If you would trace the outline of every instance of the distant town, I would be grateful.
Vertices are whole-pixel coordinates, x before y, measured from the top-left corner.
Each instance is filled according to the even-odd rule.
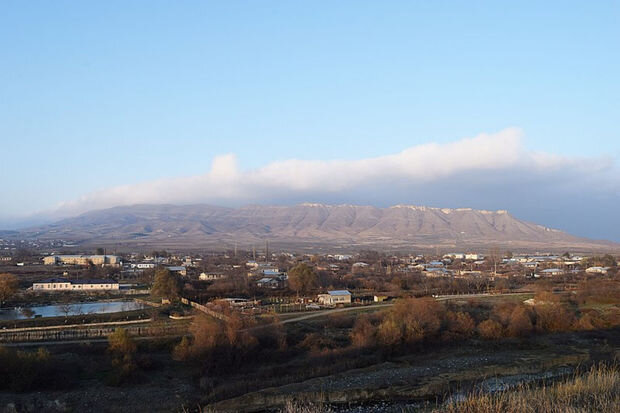
[[[540,252],[515,254],[497,249],[429,254],[395,254],[372,251],[362,251],[354,254],[330,253],[312,254],[283,251],[269,252],[267,242],[264,250],[195,253],[189,254],[167,252],[108,254],[101,248],[91,253],[65,254],[53,249],[58,246],[60,251],[72,245],[61,241],[42,243],[27,241],[0,240],[0,264],[3,272],[14,272],[18,275],[20,287],[25,290],[51,292],[112,290],[121,292],[146,291],[150,288],[156,269],[165,269],[185,284],[187,295],[195,297],[224,297],[228,295],[251,297],[286,296],[291,293],[301,302],[315,302],[317,294],[330,291],[347,291],[349,298],[346,302],[368,301],[369,297],[377,301],[379,297],[397,297],[404,291],[412,291],[418,294],[457,294],[506,291],[531,286],[538,280],[552,281],[567,289],[578,280],[593,276],[615,276],[617,272],[617,259],[609,254],[601,256],[565,253],[561,254]],[[306,292],[312,292],[316,295],[301,297],[289,281],[288,271],[300,264],[306,265],[316,273],[316,279]]]

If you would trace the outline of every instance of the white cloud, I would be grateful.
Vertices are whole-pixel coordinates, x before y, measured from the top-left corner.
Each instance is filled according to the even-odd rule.
[[[391,185],[397,184],[404,188],[426,189],[469,176],[476,176],[479,183],[496,187],[503,180],[513,178],[513,183],[527,175],[531,180],[564,179],[565,184],[570,177],[573,183],[613,167],[613,161],[609,159],[578,159],[528,151],[523,147],[521,130],[509,128],[493,134],[483,134],[445,144],[429,143],[408,148],[397,154],[357,160],[289,160],[273,162],[257,169],[245,170],[240,168],[233,154],[218,156],[213,160],[210,170],[203,175],[151,181],[135,185],[125,185],[87,194],[78,199],[61,204],[56,211],[58,215],[67,216],[93,209],[144,203],[208,203],[228,205],[237,205],[245,203],[272,203],[285,200],[296,201],[346,198],[347,194],[358,194],[370,188],[374,191],[367,199],[369,203],[384,195],[396,203],[409,202],[409,199],[399,199],[397,194],[389,193]],[[613,184],[617,189],[617,180]]]

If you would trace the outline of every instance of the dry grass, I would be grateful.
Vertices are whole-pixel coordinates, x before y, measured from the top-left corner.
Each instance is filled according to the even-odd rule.
[[[323,402],[311,402],[293,401],[289,400],[282,409],[279,410],[279,413],[332,413],[333,411],[330,407],[326,406]]]
[[[510,390],[489,394],[478,394],[470,395],[467,399],[441,406],[436,412],[487,413],[504,412],[508,413],[527,412],[545,413],[566,412],[620,412],[620,372],[617,365],[612,367],[603,366],[593,367],[588,373],[548,386],[537,387],[526,385]]]

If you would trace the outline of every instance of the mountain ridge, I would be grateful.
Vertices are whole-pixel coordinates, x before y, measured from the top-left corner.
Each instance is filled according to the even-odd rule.
[[[340,246],[358,248],[366,246],[391,247],[412,246],[433,248],[502,245],[518,248],[531,248],[614,249],[620,246],[612,242],[591,240],[574,236],[559,230],[517,219],[507,210],[490,211],[467,208],[443,208],[401,204],[383,208],[366,205],[304,203],[295,205],[247,205],[237,208],[202,204],[186,205],[158,204],[141,204],[89,211],[76,217],[64,219],[52,224],[35,227],[20,231],[21,236],[43,239],[63,239],[89,244],[145,245],[212,246],[216,244],[228,245],[232,244],[251,245],[267,240],[276,244]]]

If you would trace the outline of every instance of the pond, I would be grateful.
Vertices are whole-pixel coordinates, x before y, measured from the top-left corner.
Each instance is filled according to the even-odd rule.
[[[6,321],[26,319],[30,318],[70,316],[92,314],[100,314],[121,312],[139,310],[147,307],[146,305],[135,301],[109,301],[107,302],[83,303],[64,304],[4,309],[0,310],[0,321]]]

